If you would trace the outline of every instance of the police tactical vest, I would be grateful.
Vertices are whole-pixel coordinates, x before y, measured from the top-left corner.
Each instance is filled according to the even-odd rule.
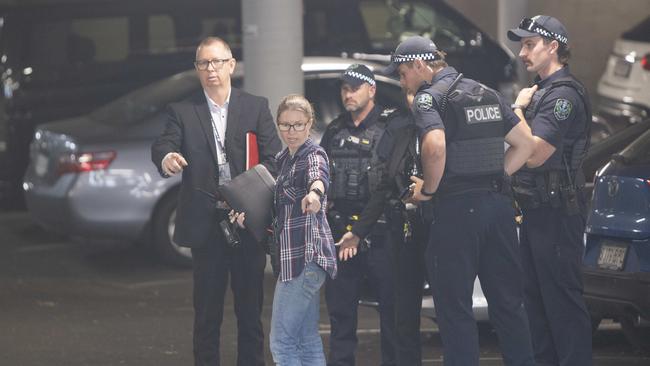
[[[481,186],[503,176],[504,166],[504,126],[503,113],[497,92],[473,80],[462,79],[458,86],[449,94],[447,108],[443,120],[446,131],[446,159],[445,170],[439,191],[454,190],[454,185],[461,183],[474,182]]]
[[[588,150],[589,145],[591,121],[591,108],[584,85],[571,76],[556,79],[546,88],[537,90],[533,96],[530,103],[525,111],[526,119],[530,125],[549,93],[553,89],[562,86],[567,86],[573,88],[578,94],[582,100],[586,117],[585,126],[586,131],[577,137],[573,137],[565,136],[561,147],[557,149],[554,153],[542,166],[532,169],[524,167],[520,171],[525,174],[533,174],[550,171],[554,171],[571,172],[572,178],[581,167],[582,162]]]
[[[385,130],[387,119],[392,109],[381,114],[376,122],[356,135],[352,135],[346,126],[341,126],[332,138],[328,148],[330,161],[330,190],[327,197],[332,200],[345,200],[365,202],[370,198],[370,193],[375,189],[383,173],[384,165],[378,155],[377,146]],[[344,120],[340,118],[333,123],[345,124]]]

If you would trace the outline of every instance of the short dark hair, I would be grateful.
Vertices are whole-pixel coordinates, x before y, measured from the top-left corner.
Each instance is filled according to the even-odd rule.
[[[232,58],[232,53],[231,49],[229,45],[226,41],[219,37],[213,36],[209,36],[202,39],[197,47],[196,51],[198,55],[198,52],[203,46],[207,46],[216,43],[220,43],[231,56]]]
[[[543,41],[545,45],[550,43],[555,40],[558,44],[558,48],[557,52],[558,60],[561,64],[566,65],[567,65],[571,55],[570,49],[568,45],[550,38],[544,37],[542,37]]]

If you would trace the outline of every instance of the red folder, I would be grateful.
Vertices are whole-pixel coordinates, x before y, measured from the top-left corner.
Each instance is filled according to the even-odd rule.
[[[246,132],[246,170],[250,169],[255,165],[259,164],[259,152],[256,133],[252,131]]]

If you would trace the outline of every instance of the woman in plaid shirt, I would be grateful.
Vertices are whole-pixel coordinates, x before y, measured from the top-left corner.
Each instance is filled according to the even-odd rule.
[[[334,243],[325,213],[327,188],[329,184],[329,164],[325,151],[308,137],[314,118],[313,108],[302,95],[288,95],[280,103],[277,114],[277,123],[280,136],[288,147],[276,156],[280,169],[275,188],[275,213],[279,228],[280,275],[275,288],[271,325],[270,346],[275,363],[284,366],[302,365],[319,366],[326,364],[321,340],[318,330],[320,298],[319,291],[327,275],[334,278],[336,274],[336,253]],[[244,215],[237,216],[238,223],[243,226]]]

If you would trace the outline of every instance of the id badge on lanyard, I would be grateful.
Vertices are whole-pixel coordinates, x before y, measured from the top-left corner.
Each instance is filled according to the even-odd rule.
[[[219,182],[219,186],[227,183],[232,180],[230,169],[226,152],[225,144],[221,140],[218,130],[214,121],[211,116],[212,125],[215,135],[216,142],[218,146],[218,160]]]
[[[227,162],[218,164],[219,174],[219,185],[222,185],[228,182],[232,179],[231,176],[230,167],[228,162],[226,161]],[[225,154],[222,155],[225,157]]]

